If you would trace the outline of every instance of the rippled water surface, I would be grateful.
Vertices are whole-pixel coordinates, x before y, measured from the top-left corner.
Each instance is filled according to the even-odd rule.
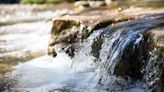
[[[107,92],[111,91],[122,92],[145,92],[146,90],[144,85],[139,81],[135,81],[133,85],[132,80],[125,80],[121,78],[118,78],[114,75],[109,76],[108,83],[111,83],[107,88],[101,85],[96,85],[100,82],[100,77],[104,76],[100,74],[101,72],[101,66],[95,65],[90,63],[95,62],[96,58],[91,53],[91,46],[96,37],[103,33],[104,30],[99,30],[91,35],[81,47],[73,59],[63,52],[58,50],[58,55],[54,58],[47,55],[48,44],[50,37],[50,32],[52,25],[50,21],[52,17],[53,18],[66,14],[74,14],[71,10],[66,9],[56,10],[47,10],[43,11],[31,12],[31,10],[24,11],[20,10],[16,12],[11,13],[4,9],[3,13],[1,10],[0,23],[0,92],[46,92]],[[101,63],[106,63],[106,69],[111,68],[111,72],[113,72],[116,66],[112,63],[120,57],[119,53],[123,53],[124,48],[129,44],[132,43],[136,46],[140,42],[142,38],[142,34],[135,32],[131,31],[127,32],[120,32],[119,29],[109,35],[109,38],[104,38],[100,55]],[[144,26],[138,25],[142,27],[135,26],[133,27],[128,27],[127,30],[133,29],[135,30],[142,29],[144,30],[152,25],[146,25]],[[114,49],[113,44],[118,45]],[[109,54],[111,49],[111,57]],[[122,33],[126,36],[121,36]],[[80,62],[82,61],[88,61],[86,62]],[[105,61],[111,61],[110,63]],[[107,60],[103,58],[108,58]],[[125,27],[128,25],[124,25]]]
[[[20,7],[16,5],[10,6],[8,4],[9,8],[5,7],[3,7],[4,12],[1,11],[0,25],[0,91],[18,91],[22,92],[21,88],[35,86],[39,85],[40,87],[41,82],[37,83],[35,79],[36,79],[43,76],[44,71],[39,71],[38,75],[36,70],[36,74],[35,72],[35,68],[29,67],[32,71],[28,73],[23,74],[24,75],[28,75],[25,81],[24,81],[23,77],[19,77],[22,75],[22,70],[25,70],[23,69],[18,69],[17,71],[21,72],[20,74],[16,75],[15,76],[15,72],[11,73],[11,69],[16,69],[15,65],[22,64],[20,63],[27,62],[35,58],[43,56],[47,54],[48,42],[50,38],[50,32],[52,24],[51,25],[50,19],[65,14],[70,14],[73,12],[70,10],[65,9],[61,10],[50,10],[34,12],[33,14],[32,10],[27,10],[22,11],[21,8],[16,12],[14,12],[15,7]],[[44,61],[51,62],[51,58],[47,60],[48,56],[40,60],[35,59],[37,64],[37,61],[41,61],[46,62]],[[34,78],[30,83],[27,79],[31,79]],[[19,81],[19,80],[18,79],[25,82],[20,82]],[[39,66],[32,66],[37,68]],[[8,12],[13,12],[12,14]],[[49,69],[47,69],[51,71],[53,70]],[[46,75],[44,76],[49,76],[50,75]],[[48,64],[51,65],[51,64],[52,63]],[[42,80],[42,78],[39,79]],[[45,66],[48,67],[50,66]],[[48,79],[47,77],[45,78]],[[25,84],[28,83],[27,85]],[[13,6],[13,10],[12,9]]]

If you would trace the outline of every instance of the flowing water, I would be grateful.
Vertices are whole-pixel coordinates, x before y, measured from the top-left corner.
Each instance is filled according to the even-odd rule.
[[[147,92],[148,90],[147,84],[154,81],[146,79],[146,83],[142,81],[132,79],[128,77],[124,78],[117,76],[118,66],[124,56],[126,52],[131,54],[126,55],[130,58],[132,53],[132,57],[138,48],[142,47],[142,44],[145,40],[144,33],[151,30],[156,29],[161,26],[164,22],[164,14],[155,14],[157,15],[148,16],[134,21],[124,22],[113,25],[97,30],[91,34],[77,51],[73,58],[70,57],[62,51],[58,51],[57,54],[58,54],[56,58],[47,55],[47,49],[48,43],[50,36],[51,23],[45,19],[33,22],[15,23],[11,25],[4,25],[0,26],[0,62],[5,62],[10,63],[17,66],[13,66],[14,70],[11,72],[5,73],[1,73],[0,91],[9,92]],[[152,49],[150,52],[148,60],[148,64],[146,68],[144,68],[147,73],[151,72],[152,63],[154,62],[154,54]],[[53,11],[54,17],[67,13],[71,13],[71,11],[64,11],[60,13]],[[139,73],[132,70],[131,72],[138,74]],[[130,73],[129,76],[137,76]],[[150,76],[145,74],[144,76]],[[5,65],[4,63],[1,65]]]
[[[15,91],[15,89],[10,89],[13,88],[21,88],[21,86],[17,86],[17,76],[11,74],[10,70],[15,68],[12,66],[14,66],[35,58],[42,56],[47,55],[48,42],[50,38],[50,32],[52,25],[49,19],[66,14],[71,14],[72,12],[71,10],[63,9],[64,10],[47,11],[36,13],[31,13],[26,11],[21,13],[18,12],[18,13],[12,15],[10,14],[8,15],[7,13],[5,16],[1,16],[0,23],[3,26],[0,26],[0,73],[0,81],[1,79],[0,86],[0,91]],[[32,77],[33,73],[28,76]],[[34,84],[30,85],[35,85],[35,82]]]

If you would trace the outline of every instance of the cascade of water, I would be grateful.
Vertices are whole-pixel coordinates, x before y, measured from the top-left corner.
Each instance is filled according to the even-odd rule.
[[[59,91],[92,92],[104,92],[108,91],[127,92],[144,92],[146,88],[140,88],[143,87],[141,81],[134,81],[132,82],[130,78],[131,72],[137,73],[140,72],[141,65],[144,57],[139,55],[146,55],[136,51],[141,48],[142,48],[145,41],[149,44],[149,41],[144,38],[146,32],[159,26],[164,22],[163,18],[163,14],[158,14],[160,15],[155,15],[146,17],[128,22],[124,22],[113,25],[94,31],[86,40],[78,50],[75,55],[72,59],[62,52],[58,52],[57,58],[53,58],[48,56],[44,56],[26,63],[17,66],[15,71],[13,73],[14,76],[18,77],[17,82],[18,80],[17,88],[14,90],[24,90],[32,92],[41,91],[46,91],[44,92],[53,91]],[[157,69],[152,69],[154,66],[154,54],[149,53],[148,55],[149,57],[145,59],[149,62],[145,64],[146,68],[145,69],[146,73],[145,78],[149,77]],[[126,79],[115,76],[119,68],[124,70]],[[131,64],[139,62],[140,66],[136,65],[136,67],[131,66]],[[146,79],[146,82],[151,83],[153,79]],[[137,72],[129,69],[135,68]],[[122,63],[126,63],[124,64],[121,66]],[[149,52],[149,48],[147,48]]]
[[[130,67],[128,62],[136,63],[136,60],[132,61],[128,58],[131,58],[135,56],[135,53],[136,49],[142,48],[144,42],[148,42],[146,43],[151,44],[144,38],[144,34],[148,31],[161,26],[164,22],[163,18],[163,14],[156,14],[154,15],[148,16],[137,20],[128,22],[129,23],[121,23],[98,30],[97,30],[86,40],[78,51],[73,59],[73,64],[72,66],[74,70],[79,72],[83,71],[84,72],[89,71],[87,70],[97,72],[98,75],[100,79],[99,83],[106,84],[108,85],[108,80],[110,81],[111,76],[116,74],[115,72],[118,68],[120,63],[127,62],[127,66],[121,66],[128,69]],[[146,56],[142,56],[138,55],[139,60],[138,58],[137,63],[138,61],[141,65],[143,63],[144,59],[142,59],[148,57]],[[151,56],[144,60],[149,60],[151,62],[153,61]],[[149,62],[147,66],[146,64],[146,67],[150,67]],[[146,53],[141,51],[142,52],[137,54]],[[123,60],[127,57],[127,60]],[[140,71],[140,67],[139,70],[137,71]],[[149,56],[150,54],[147,55]],[[149,70],[151,69],[146,69]]]

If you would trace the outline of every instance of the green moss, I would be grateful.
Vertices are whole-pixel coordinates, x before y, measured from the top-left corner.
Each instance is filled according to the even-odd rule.
[[[41,4],[45,3],[45,0],[31,0],[33,4]]]
[[[59,3],[65,1],[63,0],[47,0],[46,3]]]
[[[162,85],[163,89],[164,87],[164,65],[161,69],[161,79],[160,77]]]
[[[156,55],[158,56],[157,61],[160,62],[164,59],[163,55],[164,57],[164,47],[162,46],[158,46],[157,49]]]
[[[21,0],[20,2],[23,4],[38,4],[49,3],[47,4],[54,3],[59,3],[65,1],[63,0]]]
[[[157,47],[159,48],[159,52],[164,52],[164,47],[160,46],[162,47]]]
[[[160,65],[159,68],[160,66],[160,72],[159,70],[160,75],[159,86],[160,84],[161,88],[160,86],[161,90],[164,90],[164,47],[162,46],[158,46],[157,49],[157,57],[158,55],[157,60]]]
[[[32,3],[32,1],[30,0],[21,0],[20,3],[25,4]]]

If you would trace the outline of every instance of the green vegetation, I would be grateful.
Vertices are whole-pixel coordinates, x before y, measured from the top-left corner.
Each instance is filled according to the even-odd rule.
[[[63,0],[46,0],[46,3],[59,3],[65,1]]]
[[[31,0],[21,0],[20,2],[24,4],[31,3],[32,3]]]
[[[48,4],[53,3],[59,3],[65,1],[63,0],[21,0],[20,3],[25,4],[39,4],[50,3]]]
[[[41,4],[45,2],[45,0],[31,0],[32,3],[37,4]]]

